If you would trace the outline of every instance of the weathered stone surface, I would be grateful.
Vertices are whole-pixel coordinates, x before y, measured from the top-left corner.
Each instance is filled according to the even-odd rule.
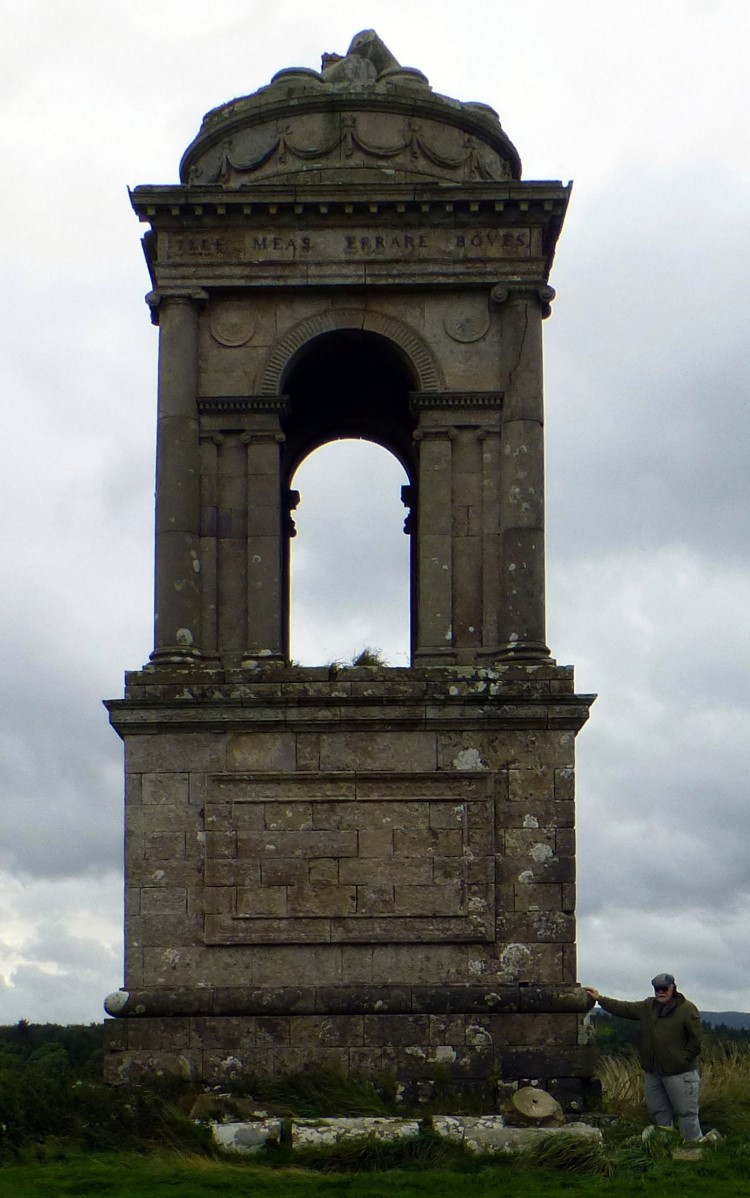
[[[584,1123],[570,1123],[558,1128],[537,1128],[505,1127],[501,1116],[468,1117],[447,1115],[434,1117],[431,1122],[432,1130],[444,1137],[464,1144],[468,1152],[493,1154],[518,1152],[547,1138],[562,1134],[584,1137],[602,1143],[601,1130]],[[380,1117],[340,1117],[315,1120],[293,1119],[289,1125],[291,1147],[326,1147],[350,1140],[378,1140],[391,1141],[418,1136],[423,1128],[419,1121]],[[211,1123],[211,1129],[216,1143],[225,1150],[251,1155],[270,1141],[280,1139],[281,1121],[267,1118],[241,1122]]]
[[[438,1134],[463,1143],[469,1152],[489,1153],[515,1153],[548,1138],[566,1134],[584,1137],[602,1143],[602,1134],[600,1130],[584,1123],[569,1123],[561,1127],[544,1128],[528,1127],[506,1127],[501,1116],[435,1116],[432,1121],[433,1128]]]
[[[281,1121],[277,1119],[265,1119],[247,1122],[211,1123],[211,1131],[216,1144],[225,1150],[245,1154],[254,1154],[271,1141],[279,1142],[281,1132]]]
[[[556,664],[545,645],[541,323],[553,296],[547,280],[569,193],[558,183],[522,183],[518,157],[491,108],[438,97],[418,71],[402,67],[371,32],[323,72],[282,70],[265,89],[211,111],[183,160],[180,185],[136,188],[133,207],[152,228],[146,243],[153,288],[149,301],[160,335],[155,650],[147,667],[127,675],[125,698],[107,704],[126,747],[126,978],[146,1029],[117,1051],[121,1071],[166,1068],[222,1080],[249,1063],[278,1073],[310,1062],[397,1069],[404,1083],[428,1087],[438,1066],[484,1095],[494,1074],[530,1064],[504,1052],[573,1050],[581,996],[552,992],[575,979],[573,763],[575,735],[587,718],[591,697],[575,695],[572,668]],[[341,436],[366,437],[393,450],[410,475],[404,498],[413,545],[413,663],[407,668],[289,665],[289,539],[295,499],[286,488],[309,450]],[[583,1076],[573,1053],[563,1076]]]

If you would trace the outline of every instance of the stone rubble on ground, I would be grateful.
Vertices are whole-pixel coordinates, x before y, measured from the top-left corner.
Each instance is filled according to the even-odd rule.
[[[552,1136],[570,1134],[602,1141],[602,1134],[599,1129],[580,1122],[550,1128],[506,1126],[502,1116],[435,1116],[432,1120],[432,1129],[441,1136],[464,1144],[467,1150],[474,1153],[514,1153]],[[362,1118],[312,1119],[292,1120],[289,1126],[292,1147],[327,1147],[353,1138],[390,1141],[419,1135],[420,1121],[386,1117],[360,1117]],[[282,1121],[278,1119],[265,1119],[250,1122],[212,1123],[211,1128],[216,1143],[224,1149],[241,1153],[255,1153],[267,1143],[280,1138]]]

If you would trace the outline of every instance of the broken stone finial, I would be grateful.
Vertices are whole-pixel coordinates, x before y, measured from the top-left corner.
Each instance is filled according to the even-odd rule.
[[[354,55],[372,62],[376,69],[378,75],[391,68],[397,68],[401,65],[374,30],[364,30],[357,34],[352,40],[347,53],[347,57]]]
[[[321,72],[325,72],[337,63],[343,61],[343,56],[334,52],[323,52],[321,59]]]
[[[322,72],[326,82],[337,83],[345,82],[362,84],[375,81],[381,74],[387,70],[399,67],[399,63],[374,30],[365,30],[360,32],[353,38],[345,57],[327,52],[322,58]]]

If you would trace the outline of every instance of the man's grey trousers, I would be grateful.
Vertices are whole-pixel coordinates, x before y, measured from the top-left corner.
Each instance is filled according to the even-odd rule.
[[[673,1126],[676,1118],[680,1130],[685,1140],[695,1141],[701,1138],[702,1134],[698,1116],[700,1085],[700,1076],[698,1070],[692,1070],[680,1074],[666,1075],[650,1072],[645,1073],[644,1090],[647,1107],[657,1125],[667,1127]]]

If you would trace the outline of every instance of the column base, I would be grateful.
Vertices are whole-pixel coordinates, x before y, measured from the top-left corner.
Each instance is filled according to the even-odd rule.
[[[269,664],[282,665],[286,664],[286,659],[282,653],[266,649],[258,650],[247,649],[243,652],[240,664],[240,669],[255,669]]]
[[[200,650],[193,646],[182,644],[157,647],[149,656],[149,661],[156,665],[191,664],[197,661],[202,660],[203,656]]]
[[[416,666],[429,666],[436,665],[443,666],[455,664],[457,655],[456,650],[453,646],[438,646],[434,647],[426,647],[418,649],[414,652],[414,660],[413,664]]]
[[[543,642],[518,639],[506,643],[498,647],[496,658],[501,661],[522,660],[538,660],[550,658],[551,652],[548,646]]]

